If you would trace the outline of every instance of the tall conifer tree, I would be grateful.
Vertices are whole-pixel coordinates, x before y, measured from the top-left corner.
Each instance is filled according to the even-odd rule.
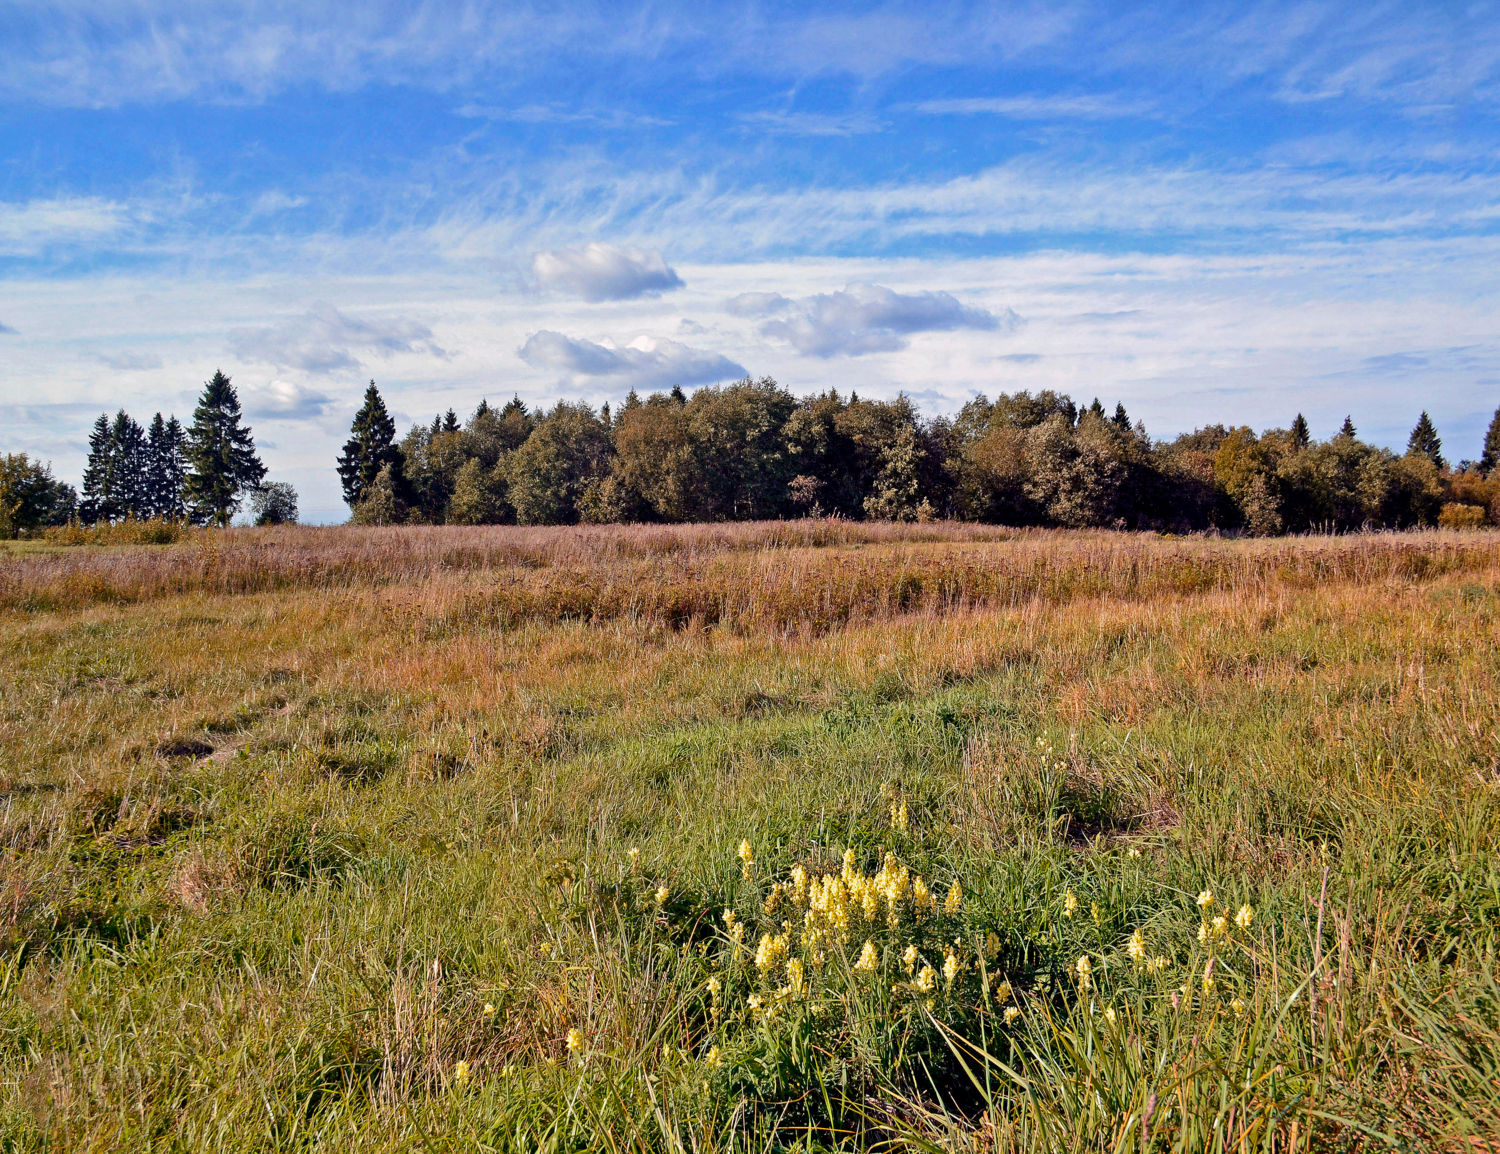
[[[1311,439],[1309,426],[1303,414],[1298,413],[1292,424],[1291,429],[1293,448],[1298,451],[1308,448]]]
[[[110,497],[112,489],[111,475],[113,470],[112,435],[110,423],[106,414],[101,413],[92,427],[89,438],[89,451],[82,483],[82,498],[79,510],[81,520],[88,524],[111,520],[115,516]]]
[[[352,508],[358,504],[384,467],[391,465],[393,480],[400,475],[402,460],[401,450],[395,444],[395,422],[390,416],[375,383],[372,379],[364,396],[364,403],[355,416],[351,428],[351,436],[337,460],[337,470],[342,484],[344,501]],[[449,418],[452,425],[457,426],[456,417],[450,409]]]
[[[159,412],[154,416],[147,433],[147,487],[149,495],[149,516],[173,519],[181,517],[185,514],[182,491],[188,465],[184,456],[184,431],[175,416],[165,421]]]
[[[212,379],[206,383],[187,434],[187,459],[192,467],[184,486],[184,495],[195,519],[225,527],[239,507],[242,494],[257,489],[267,471],[255,452],[251,430],[241,425],[241,407],[230,379],[217,369]]]
[[[1426,410],[1420,414],[1419,420],[1410,435],[1407,448],[1407,456],[1424,456],[1431,460],[1437,468],[1444,469],[1448,465],[1441,452],[1441,440]]]
[[[1497,409],[1486,433],[1480,463],[1480,470],[1487,474],[1500,467],[1500,408]]]

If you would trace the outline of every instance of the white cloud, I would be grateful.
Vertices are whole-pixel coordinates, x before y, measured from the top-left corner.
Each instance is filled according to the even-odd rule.
[[[1014,97],[988,98],[961,98],[924,101],[910,106],[916,111],[936,115],[967,115],[986,114],[1025,120],[1054,119],[1104,119],[1146,116],[1153,112],[1153,106],[1144,102],[1124,100],[1116,97],[1087,95],[1061,96],[1026,95]]]
[[[270,215],[290,209],[304,206],[307,202],[307,198],[300,196],[292,196],[277,189],[272,189],[260,194],[253,203],[251,209],[251,216]]]
[[[622,348],[569,337],[554,331],[542,330],[529,336],[517,355],[535,368],[558,371],[569,375],[574,383],[589,379],[602,380],[622,388],[657,389],[675,384],[696,385],[746,376],[746,370],[740,365],[719,354],[698,350],[671,340],[640,337]]]
[[[119,371],[148,371],[160,369],[163,365],[162,359],[154,354],[144,353],[121,352],[113,354],[98,354],[95,359],[109,367]]]
[[[581,249],[567,249],[539,252],[533,256],[532,269],[538,281],[545,288],[569,291],[590,302],[636,299],[683,287],[684,283],[673,268],[666,264],[661,252],[622,248],[594,241]]]
[[[644,128],[672,126],[675,122],[671,120],[614,109],[604,110],[573,110],[554,105],[533,104],[515,108],[494,107],[470,103],[455,109],[455,114],[466,118],[528,124],[579,124],[607,128]]]
[[[329,397],[304,385],[279,379],[275,379],[264,385],[251,387],[245,390],[245,409],[250,416],[274,420],[304,420],[322,416],[331,402]]]
[[[127,221],[127,212],[120,204],[98,198],[58,198],[18,203],[0,203],[0,255],[33,255],[54,244],[83,241],[94,241],[121,230]]]
[[[327,303],[319,303],[305,314],[275,327],[258,329],[238,328],[229,333],[231,350],[242,359],[320,374],[361,368],[354,352],[364,351],[386,358],[399,353],[424,353],[444,360],[449,355],[434,342],[431,330],[419,322],[398,317],[370,320],[349,317]]]
[[[880,120],[868,114],[857,113],[838,115],[804,112],[757,111],[737,114],[736,119],[749,127],[775,135],[816,136],[841,136],[862,135],[880,132],[886,127]]]
[[[734,316],[770,317],[759,329],[761,336],[789,343],[802,354],[826,358],[834,356],[896,351],[906,348],[908,336],[917,332],[1014,328],[1019,319],[1009,310],[1000,318],[983,308],[965,306],[947,291],[901,294],[882,286],[853,281],[842,291],[792,300],[775,293],[741,293],[725,305]]]

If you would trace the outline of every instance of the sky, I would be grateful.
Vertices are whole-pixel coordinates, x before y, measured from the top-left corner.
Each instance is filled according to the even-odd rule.
[[[975,395],[1050,388],[1126,409],[1162,439],[1210,422],[1284,427],[1300,411],[1324,438],[1350,413],[1362,437],[1400,449],[1420,410],[1430,411],[1452,460],[1475,457],[1500,393],[1500,3],[1167,3],[541,4],[176,0],[0,1],[0,452],[28,452],[77,483],[93,418],[123,407],[144,424],[156,410],[186,418],[215,368],[233,377],[271,479],[294,483],[307,520],[344,518],[333,462],[368,380],[375,379],[401,426],[494,401],[618,403],[627,393],[771,375],[796,393],[909,394],[928,415],[954,412]]]

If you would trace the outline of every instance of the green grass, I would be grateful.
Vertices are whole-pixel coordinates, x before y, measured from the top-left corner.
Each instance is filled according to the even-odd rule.
[[[627,619],[498,621],[466,609],[483,580],[399,560],[399,588],[381,578],[237,593],[163,590],[130,602],[9,609],[1,622],[0,1145],[17,1150],[767,1150],[771,1149],[1116,1150],[1468,1149],[1500,1130],[1500,992],[1495,985],[1500,797],[1500,556],[1485,535],[1363,539],[1369,564],[1340,563],[1324,579],[1230,562],[1235,543],[1194,545],[1220,575],[1208,586],[1124,595],[1098,567],[1180,545],[1056,535],[1047,564],[1074,593],[964,609],[955,602],[831,628],[676,628]],[[866,877],[890,855],[934,892],[939,906],[918,916],[910,896],[803,944],[806,908],[771,888],[840,873],[846,850]],[[1031,564],[1035,542],[955,542],[952,572]],[[804,597],[806,573],[836,570],[846,540],[801,569],[767,553],[766,599]],[[783,931],[804,978],[756,967],[756,946]],[[1127,954],[1138,927],[1159,973]],[[747,928],[739,952],[723,911]],[[855,967],[868,940],[878,969]],[[940,908],[955,881],[961,907]]]

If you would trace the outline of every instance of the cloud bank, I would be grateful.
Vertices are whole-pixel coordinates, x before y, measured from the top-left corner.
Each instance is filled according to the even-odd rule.
[[[533,257],[532,270],[537,280],[544,288],[569,292],[591,302],[636,299],[684,287],[684,283],[673,268],[666,264],[660,252],[621,248],[595,241],[582,248],[539,252]]]
[[[1009,310],[1000,318],[984,309],[966,306],[945,291],[901,294],[882,286],[853,281],[842,291],[793,300],[774,293],[742,293],[727,302],[727,312],[741,317],[771,317],[758,327],[763,337],[788,343],[801,354],[825,358],[904,350],[912,333],[966,329],[986,331],[1015,327],[1019,319]]]
[[[532,367],[563,372],[576,383],[586,380],[602,381],[618,387],[651,390],[678,385],[696,385],[747,376],[746,368],[719,354],[696,349],[671,340],[640,337],[623,348],[570,337],[548,329],[531,334],[517,354]]]
[[[355,355],[356,349],[386,358],[399,353],[422,353],[446,360],[449,354],[435,343],[431,329],[418,322],[397,317],[367,321],[347,316],[328,303],[319,303],[304,315],[272,328],[233,330],[230,335],[230,349],[243,360],[319,374],[358,370],[362,365]]]

